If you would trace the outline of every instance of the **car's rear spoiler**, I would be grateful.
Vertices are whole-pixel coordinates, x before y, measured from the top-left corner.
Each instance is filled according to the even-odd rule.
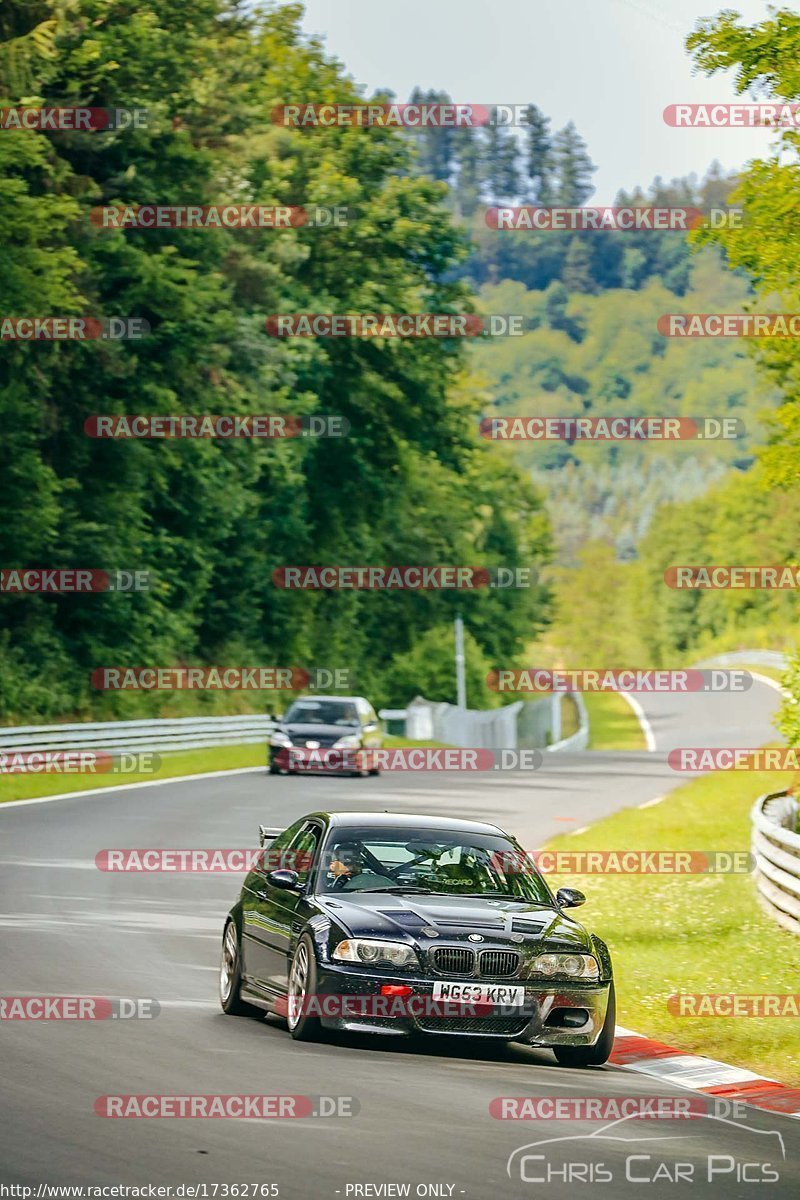
[[[260,823],[259,828],[259,842],[261,847],[263,847],[269,842],[273,840],[283,831],[279,828],[275,828],[267,827]]]

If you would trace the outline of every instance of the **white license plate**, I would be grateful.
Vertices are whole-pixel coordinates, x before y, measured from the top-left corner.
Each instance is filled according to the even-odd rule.
[[[433,1000],[469,1004],[485,1004],[511,1006],[521,1006],[524,1002],[525,990],[522,986],[491,984],[479,984],[460,982],[437,981],[433,985]]]

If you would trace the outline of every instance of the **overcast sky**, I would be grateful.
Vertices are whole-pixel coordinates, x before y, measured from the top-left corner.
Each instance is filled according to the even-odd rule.
[[[694,73],[682,41],[698,20],[725,7],[735,8],[749,23],[765,17],[768,5],[760,0],[733,0],[707,5],[700,0],[416,0],[393,4],[371,0],[306,0],[305,30],[324,36],[328,50],[369,93],[389,87],[402,101],[415,86],[441,88],[459,102],[537,104],[557,128],[574,119],[596,165],[594,203],[610,203],[618,189],[648,184],[659,174],[667,180],[693,171],[702,176],[714,157],[730,170],[765,151],[774,136],[764,129],[674,129],[663,124],[662,111],[671,102],[724,102],[736,99],[731,79],[721,74],[710,79]]]

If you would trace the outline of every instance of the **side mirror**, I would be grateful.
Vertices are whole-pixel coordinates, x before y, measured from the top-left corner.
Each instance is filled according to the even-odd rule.
[[[567,887],[563,887],[558,890],[556,894],[556,900],[560,907],[565,908],[574,908],[583,905],[586,901],[585,895],[580,891],[576,889]]]
[[[297,872],[289,869],[277,869],[268,873],[266,877],[268,883],[274,887],[283,890],[297,890],[299,887],[299,876]]]

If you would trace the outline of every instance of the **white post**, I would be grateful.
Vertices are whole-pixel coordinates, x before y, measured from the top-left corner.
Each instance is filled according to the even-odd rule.
[[[461,709],[466,709],[465,657],[464,652],[463,623],[461,616],[457,615],[455,619],[455,655],[457,698],[457,706]]]

